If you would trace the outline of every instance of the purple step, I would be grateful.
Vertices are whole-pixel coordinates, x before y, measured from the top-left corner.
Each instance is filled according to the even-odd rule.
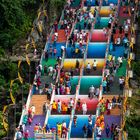
[[[108,124],[110,128],[112,124],[113,123],[119,125],[120,125],[121,120],[121,116],[107,115],[104,116],[105,120],[105,129],[107,125]],[[106,138],[106,135],[105,130],[104,130],[102,134],[102,138]]]
[[[29,138],[34,138],[34,133],[33,130],[34,132],[34,127],[35,125],[40,123],[42,127],[44,125],[45,117],[44,115],[35,115],[33,119],[33,121],[31,125],[26,125],[26,128],[24,129],[29,130]]]

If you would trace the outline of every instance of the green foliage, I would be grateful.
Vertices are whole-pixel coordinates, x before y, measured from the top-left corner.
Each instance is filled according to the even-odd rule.
[[[140,61],[136,61],[138,62],[133,62],[132,67],[135,74],[139,77],[140,77]]]
[[[66,2],[66,0],[51,0],[49,4],[49,7],[50,11],[49,9],[50,15],[50,19],[53,24],[54,20],[58,19],[56,18],[60,16],[61,16],[61,12],[63,9]]]
[[[129,127],[128,130],[128,140],[140,140],[140,132],[137,128],[131,127]]]
[[[1,131],[0,129],[0,138],[2,138],[6,136],[6,131],[2,129]]]
[[[140,128],[139,130],[140,124],[140,116],[138,111],[139,111],[140,102],[139,93],[140,95],[139,91],[136,95],[136,92],[135,95],[134,95],[130,98],[128,99],[128,103],[130,107],[129,109],[130,113],[130,114],[126,119],[126,129],[128,133],[128,140],[140,140]]]
[[[66,1],[67,0],[51,0],[51,3],[58,9],[62,9]]]
[[[12,63],[9,61],[1,61],[0,66],[1,64],[0,70],[0,74],[4,76],[5,80],[8,81],[9,79],[13,79],[17,77],[17,64],[16,63]]]
[[[126,129],[128,133],[128,140],[140,140],[140,132],[139,128],[140,124],[140,116],[135,115],[137,114],[134,115],[133,113],[133,115],[127,118],[126,125]]]
[[[15,44],[18,39],[23,37],[27,31],[29,31],[32,25],[32,21],[34,17],[33,16],[32,14],[34,10],[33,9],[37,1],[38,0],[1,0],[0,3],[0,14],[1,12],[0,21],[0,46],[1,46],[5,49],[9,47],[10,47]],[[28,9],[30,10],[27,10]]]
[[[0,139],[6,135],[6,132],[3,128],[2,117],[3,119],[2,114],[2,112],[0,110]]]

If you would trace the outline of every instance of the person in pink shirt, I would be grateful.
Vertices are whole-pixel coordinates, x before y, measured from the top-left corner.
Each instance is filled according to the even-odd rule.
[[[26,130],[24,133],[24,140],[28,140],[29,136],[29,130]]]

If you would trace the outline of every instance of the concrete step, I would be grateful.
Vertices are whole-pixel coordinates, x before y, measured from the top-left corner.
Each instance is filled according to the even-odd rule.
[[[48,102],[49,103],[48,99],[47,101],[47,96],[45,95],[33,95],[31,101],[30,106],[34,105],[35,107],[35,111],[36,109],[35,115],[42,115],[43,113],[43,108],[44,102]]]

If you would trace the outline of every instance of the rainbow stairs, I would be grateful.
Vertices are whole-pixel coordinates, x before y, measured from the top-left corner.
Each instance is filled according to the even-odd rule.
[[[95,3],[95,0],[92,0],[92,5],[91,10],[93,10],[96,6],[98,10],[96,18],[94,18],[92,22],[93,24],[91,31],[85,30],[88,34],[88,40],[86,44],[82,46],[85,50],[84,56],[78,55],[73,57],[72,49],[67,41],[67,38],[63,29],[58,29],[58,41],[54,44],[52,43],[54,39],[54,34],[52,34],[51,41],[46,42],[45,50],[49,51],[52,46],[55,46],[57,50],[56,56],[52,55],[49,55],[49,59],[46,61],[43,56],[41,60],[42,67],[51,65],[54,67],[57,62],[56,59],[59,56],[61,56],[61,46],[65,46],[66,50],[64,55],[62,59],[61,67],[65,72],[69,72],[73,69],[75,69],[76,61],[78,60],[80,64],[80,68],[79,71],[74,71],[74,76],[70,79],[71,83],[71,94],[67,95],[57,95],[53,88],[52,93],[51,101],[47,101],[47,95],[39,94],[39,90],[31,93],[30,99],[30,103],[29,107],[33,105],[36,107],[36,112],[34,117],[33,122],[30,126],[26,123],[25,129],[29,131],[29,139],[36,139],[33,131],[35,124],[41,124],[41,126],[45,126],[47,123],[52,128],[56,129],[56,124],[65,121],[67,128],[69,128],[67,139],[80,139],[84,138],[84,134],[82,129],[85,123],[88,127],[88,119],[89,115],[92,115],[92,124],[88,131],[88,140],[93,139],[93,132],[92,131],[95,125],[96,118],[98,114],[97,113],[98,98],[89,99],[88,97],[89,87],[92,85],[97,88],[100,88],[103,78],[103,74],[106,62],[106,58],[107,54],[111,54],[117,57],[124,55],[125,48],[122,46],[118,46],[112,49],[112,42],[110,42],[109,38],[105,36],[103,29],[104,28],[108,27],[109,16],[112,12],[109,8],[110,3],[118,4],[118,0],[108,0],[108,4],[103,0],[98,1],[98,4]],[[68,103],[72,97],[74,101],[74,107],[71,114],[64,114],[51,111],[53,110],[48,111],[45,116],[42,111],[44,102],[48,102],[48,103],[52,104],[53,100],[58,101],[58,98],[62,102]],[[123,95],[118,89],[118,78],[123,75],[125,76],[126,72],[126,61],[123,62],[123,68],[119,69],[115,77],[115,83],[112,89],[111,88],[111,93],[103,95],[104,98],[111,100],[113,96]],[[112,123],[120,124],[121,120],[121,111],[119,108],[111,109],[111,114],[107,116],[106,112],[104,116],[105,118],[105,124],[109,124],[110,127]],[[50,76],[44,74],[44,69],[42,72],[40,90],[42,90],[45,84],[55,83]],[[88,110],[86,115],[83,115],[83,112],[76,109],[77,99],[81,99],[81,103],[86,102]],[[83,1],[85,2],[80,2],[80,0],[75,0],[71,7],[75,8],[81,6],[82,9],[87,10],[88,0]],[[95,59],[98,63],[97,70],[91,69],[90,73],[87,74],[86,67],[88,63],[92,64]],[[73,26],[72,31],[78,30],[78,24],[82,25],[82,31],[83,29],[83,21],[80,23],[76,22]],[[76,114],[77,118],[77,126],[75,127],[73,123],[73,118]],[[102,139],[107,140],[113,140],[110,138],[106,138],[105,131],[102,134]],[[79,43],[76,41],[76,47],[79,47]],[[57,75],[58,83],[59,81],[59,72]],[[100,17],[100,24],[98,20],[99,15]],[[25,118],[26,114],[23,114],[23,118]],[[107,52],[107,47],[109,48],[109,52]],[[22,122],[26,120],[22,120]],[[94,139],[96,140],[96,136]]]

